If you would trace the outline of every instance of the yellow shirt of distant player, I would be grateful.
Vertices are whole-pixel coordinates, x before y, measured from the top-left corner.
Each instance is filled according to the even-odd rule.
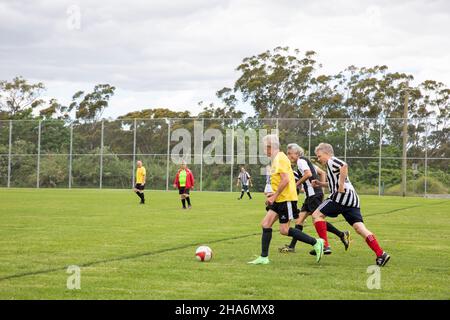
[[[296,187],[294,174],[291,165],[290,161],[286,155],[280,151],[275,157],[272,162],[271,169],[271,185],[274,192],[276,192],[280,183],[281,179],[281,173],[287,173],[289,177],[289,183],[283,190],[279,196],[277,197],[276,202],[293,201],[298,201],[298,196],[296,191]]]
[[[144,178],[146,175],[146,171],[145,167],[139,167],[141,168],[137,168],[136,173],[136,183],[141,184],[145,183],[144,182]]]

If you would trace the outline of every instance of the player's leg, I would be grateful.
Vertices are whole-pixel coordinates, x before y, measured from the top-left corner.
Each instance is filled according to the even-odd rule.
[[[343,213],[344,217],[349,224],[351,224],[357,234],[358,233],[365,240],[367,244],[372,250],[376,255],[376,263],[380,266],[384,266],[390,259],[390,255],[381,248],[374,234],[369,230],[368,230],[363,221],[359,208],[350,208]]]
[[[140,204],[141,203],[142,204],[144,202],[143,197],[141,191],[141,184],[136,184],[134,190],[134,191],[136,194],[141,200]]]
[[[297,201],[289,201],[278,204],[278,211],[280,226],[280,234],[291,237],[299,241],[312,245],[314,250],[316,253],[316,261],[319,262],[324,252],[324,241],[321,239],[316,239],[308,235],[302,231],[298,229],[290,227],[289,222],[291,220],[297,220],[299,217],[299,211],[297,208]]]
[[[145,197],[144,193],[145,185],[141,185],[140,188],[139,192],[140,190],[141,200],[141,204],[145,204]]]
[[[241,193],[239,198],[237,199],[240,200],[243,198],[245,191],[243,184],[241,188]]]
[[[182,209],[186,209],[186,203],[184,191],[184,188],[179,188],[179,192],[180,198],[182,205]]]
[[[278,217],[277,213],[273,210],[269,209],[266,214],[261,223],[262,230],[261,243],[261,254],[258,258],[254,260],[249,262],[249,264],[267,264],[270,262],[268,258],[269,249],[272,236],[272,227]]]
[[[310,214],[310,213],[306,211],[302,211],[299,213],[299,217],[295,220],[295,229],[297,229],[301,231],[303,231],[303,226],[304,222],[306,219]],[[298,239],[292,238],[291,242],[289,245],[285,245],[284,247],[279,248],[279,251],[283,253],[291,252],[295,252],[295,247]]]
[[[248,184],[245,188],[245,190],[250,200],[251,199],[252,199],[249,189],[249,188]]]
[[[184,195],[188,205],[189,210],[191,208],[192,208],[190,197],[190,190],[188,189],[186,189]]]
[[[313,223],[319,237],[323,239],[325,243],[325,247],[327,248],[329,247],[327,235],[327,225],[325,220],[326,216],[323,214],[321,210],[326,206],[331,204],[331,200],[327,200],[321,204],[313,213],[312,215]]]

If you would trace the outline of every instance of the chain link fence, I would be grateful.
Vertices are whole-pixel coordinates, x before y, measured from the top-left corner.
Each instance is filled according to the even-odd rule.
[[[256,146],[248,131],[278,130],[283,150],[288,143],[297,143],[305,149],[308,156],[314,159],[314,148],[321,142],[327,142],[333,145],[336,156],[348,162],[350,169],[350,178],[360,194],[401,195],[404,191],[402,183],[403,119],[191,119],[151,119],[107,120],[91,123],[68,123],[63,121],[13,120],[0,121],[0,187],[71,188],[113,188],[124,189],[133,187],[136,160],[142,160],[147,170],[147,188],[155,190],[170,190],[178,165],[173,159],[174,151],[182,136],[188,137],[193,149],[185,155],[196,178],[196,189],[202,191],[237,191],[236,181],[241,165],[245,166],[254,179],[254,191],[263,191],[265,179],[261,172],[261,152],[256,156],[247,152]],[[406,194],[413,196],[448,196],[450,188],[450,149],[448,121],[428,118],[408,120],[408,142],[406,148]],[[215,147],[222,146],[223,152],[213,152],[215,158],[224,160],[213,163],[206,161],[202,151]],[[238,132],[245,133],[244,145],[245,154],[239,149]],[[208,136],[207,132],[221,133],[222,137],[214,139]],[[259,137],[256,144],[260,146]]]

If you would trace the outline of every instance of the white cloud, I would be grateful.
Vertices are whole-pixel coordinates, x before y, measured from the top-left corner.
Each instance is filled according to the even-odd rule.
[[[417,81],[433,79],[450,84],[450,41],[447,35],[450,25],[450,6],[448,1],[429,1],[425,0],[407,1],[352,1],[348,0],[304,1],[209,0],[137,1],[23,1],[0,1],[0,79],[9,79],[17,75],[42,81],[47,85],[49,95],[66,101],[78,89],[89,90],[95,83],[110,83],[118,87],[109,115],[116,116],[139,108],[161,106],[198,111],[197,101],[214,101],[215,91],[225,86],[231,86],[238,75],[234,70],[243,58],[280,45],[319,52],[318,61],[324,65],[323,72],[336,72],[352,64],[363,66],[385,64],[393,71],[413,73]],[[67,7],[78,5],[81,12],[80,30],[70,30],[67,26]]]

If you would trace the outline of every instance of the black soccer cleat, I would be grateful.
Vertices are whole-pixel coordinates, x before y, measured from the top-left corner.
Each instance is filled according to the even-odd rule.
[[[386,252],[382,252],[384,253],[379,257],[376,258],[376,264],[381,267],[384,267],[390,259],[390,255]]]
[[[295,248],[293,248],[288,245],[284,245],[284,246],[279,248],[279,252],[282,253],[295,253]]]
[[[350,245],[350,233],[349,231],[345,231],[344,230],[342,238],[341,236],[340,239],[341,241],[344,245],[345,249],[345,251],[347,251]]]
[[[324,247],[324,255],[330,255],[332,252],[331,247],[327,246],[329,247]],[[316,253],[315,250],[311,250],[309,253],[310,255],[314,255],[315,257]]]

